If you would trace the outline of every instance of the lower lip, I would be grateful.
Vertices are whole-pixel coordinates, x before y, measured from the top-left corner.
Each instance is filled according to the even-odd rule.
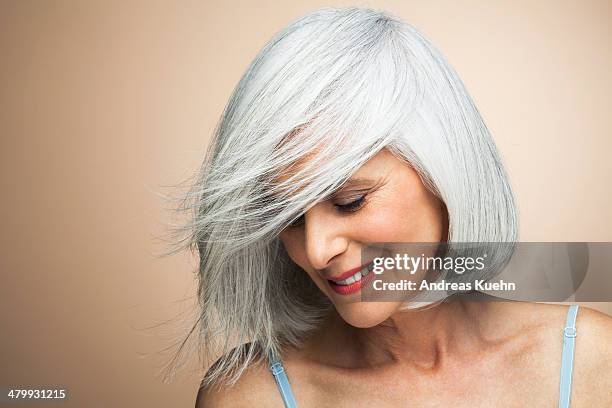
[[[337,293],[343,295],[348,295],[353,294],[361,290],[362,286],[372,280],[375,275],[371,270],[366,276],[361,278],[360,280],[353,283],[349,285],[339,285],[333,282],[328,280],[330,287]]]

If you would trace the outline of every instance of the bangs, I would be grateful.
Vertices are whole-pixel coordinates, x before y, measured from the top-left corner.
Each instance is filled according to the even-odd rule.
[[[201,170],[178,209],[192,212],[187,223],[178,227],[178,249],[188,246],[199,251],[198,298],[202,308],[198,320],[202,344],[215,345],[208,355],[225,355],[202,381],[208,385],[224,377],[233,383],[256,357],[253,347],[244,353],[234,345],[252,342],[266,352],[277,355],[286,344],[297,346],[333,307],[330,301],[290,258],[277,235],[313,205],[328,198],[371,158],[385,148],[411,165],[427,187],[445,203],[449,219],[448,242],[514,242],[518,233],[517,215],[512,190],[493,140],[461,80],[442,55],[417,29],[383,12],[357,8],[327,8],[314,11],[297,20],[275,35],[252,61],[233,92],[217,126]]]
[[[387,24],[373,35],[366,28],[362,28],[362,36],[351,34],[352,43],[343,42],[342,50],[334,50],[323,35],[314,37],[307,47],[318,50],[326,44],[328,52],[322,55],[289,48],[293,33],[280,33],[280,40],[273,42],[266,61],[255,61],[248,72],[249,86],[241,103],[226,115],[233,122],[224,124],[225,133],[218,135],[213,177],[207,180],[208,193],[200,195],[202,205],[214,205],[224,198],[232,200],[213,211],[203,212],[223,234],[209,237],[211,241],[231,241],[238,248],[257,240],[270,240],[311,206],[333,193],[361,166],[395,139],[420,101],[417,72],[407,60],[408,50],[402,51],[396,33],[389,29],[392,21],[371,24]]]

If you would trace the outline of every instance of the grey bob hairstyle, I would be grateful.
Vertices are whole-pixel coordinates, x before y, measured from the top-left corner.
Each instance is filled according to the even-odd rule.
[[[426,187],[445,203],[449,218],[448,242],[511,242],[517,239],[517,218],[513,195],[494,142],[457,74],[426,38],[413,27],[383,12],[358,8],[326,8],[309,13],[288,25],[270,40],[251,63],[230,97],[211,142],[202,168],[181,202],[180,210],[190,213],[189,221],[178,229],[182,234],[177,246],[199,251],[198,282],[199,313],[196,331],[209,359],[221,356],[204,377],[203,385],[236,381],[247,367],[270,353],[277,356],[285,345],[297,346],[333,307],[307,275],[289,259],[277,235],[313,205],[339,188],[357,169],[385,147],[416,169]]]

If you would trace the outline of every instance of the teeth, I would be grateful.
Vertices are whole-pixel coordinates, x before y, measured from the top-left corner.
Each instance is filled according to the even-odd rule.
[[[347,285],[354,283],[356,281],[361,279],[360,273],[346,279],[338,283],[342,284]],[[359,275],[359,277],[356,276]]]
[[[372,265],[368,265],[368,266],[363,268],[354,275],[344,280],[334,282],[337,284],[340,285],[349,285],[360,280],[361,280],[361,278],[368,275],[371,271],[373,267]]]

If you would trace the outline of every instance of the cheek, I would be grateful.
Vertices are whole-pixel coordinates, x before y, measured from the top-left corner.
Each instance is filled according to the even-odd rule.
[[[301,254],[303,251],[303,246],[300,238],[300,234],[297,233],[297,231],[284,231],[280,233],[279,237],[287,253],[292,260],[296,263],[301,266],[299,261],[297,260],[301,258]]]
[[[305,248],[303,236],[303,233],[300,229],[295,231],[283,231],[279,236],[280,239],[287,253],[292,261],[304,270],[319,288],[324,294],[327,290],[324,282],[310,266],[305,252]]]
[[[384,197],[373,201],[364,212],[357,223],[364,241],[375,242],[428,242],[441,240],[442,215],[439,204],[434,197],[429,197],[425,195],[405,194],[402,198]]]
[[[292,231],[282,231],[279,237],[290,259],[296,264],[313,277],[311,271],[305,250],[303,231],[304,230],[299,229]]]

